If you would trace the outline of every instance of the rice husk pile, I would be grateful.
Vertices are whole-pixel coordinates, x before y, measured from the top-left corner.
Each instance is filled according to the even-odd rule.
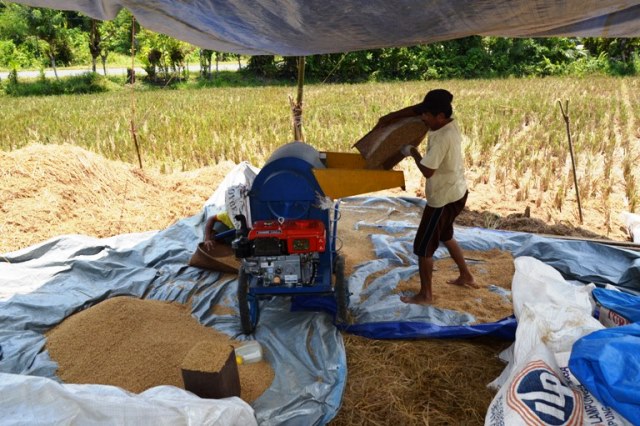
[[[150,300],[142,300],[130,297],[114,297],[73,315],[46,333],[47,340],[46,347],[52,359],[58,363],[57,375],[65,383],[114,385],[135,393],[139,393],[154,386],[171,385],[185,389],[180,369],[189,355],[187,362],[193,365],[213,366],[221,356],[226,360],[232,347],[240,346],[242,342],[230,340],[228,336],[200,324],[191,316],[187,305]],[[241,399],[252,403],[269,387],[275,375],[269,363],[263,360],[257,363],[238,366],[241,386]],[[206,350],[189,352],[197,345]]]
[[[408,144],[418,146],[425,136],[427,132],[427,128],[423,121],[418,117],[411,117],[397,120],[383,127],[371,131],[361,139],[354,145],[364,158],[368,169],[389,169],[402,160],[403,156],[399,152],[402,147]]]

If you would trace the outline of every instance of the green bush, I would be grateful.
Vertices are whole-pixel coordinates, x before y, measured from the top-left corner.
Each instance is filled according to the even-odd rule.
[[[58,80],[52,80],[40,79],[36,81],[32,81],[20,82],[16,80],[10,80],[4,83],[4,91],[7,95],[16,97],[33,96],[45,96],[69,94],[84,94],[105,92],[109,90],[109,80],[95,73],[87,73],[82,75],[69,77]]]

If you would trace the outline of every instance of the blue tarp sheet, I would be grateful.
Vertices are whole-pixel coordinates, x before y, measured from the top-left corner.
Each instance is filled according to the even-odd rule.
[[[0,295],[8,299],[0,303],[0,372],[55,377],[56,365],[43,350],[45,342],[44,332],[74,313],[114,296],[124,295],[157,300],[184,302],[191,298],[193,315],[203,324],[242,339],[238,315],[214,315],[209,308],[217,304],[234,307],[236,277],[190,267],[186,265],[202,235],[207,213],[203,212],[180,221],[163,231],[124,235],[106,239],[97,239],[84,236],[64,236],[3,256],[0,265]],[[291,306],[288,298],[278,297],[261,302],[261,315],[255,336],[265,347],[266,356],[276,372],[274,383],[253,405],[260,424],[324,424],[334,417],[339,408],[346,381],[346,356],[340,332],[334,325],[332,315],[317,310],[332,312],[332,302],[322,298],[297,298]],[[354,212],[378,209],[397,212],[393,221],[356,224],[370,233],[377,257],[357,266],[349,279],[353,323],[345,331],[373,338],[469,337],[484,334],[512,338],[516,326],[512,317],[494,323],[473,325],[475,319],[471,314],[402,303],[388,289],[417,271],[416,259],[409,252],[423,201],[418,199],[357,197],[344,200],[340,209]],[[516,256],[533,256],[556,268],[569,280],[614,285],[640,291],[639,270],[640,254],[601,244],[545,238],[529,234],[472,228],[456,228],[456,237],[465,250],[505,249]],[[390,266],[390,270],[365,289],[363,285],[367,277]],[[364,290],[369,293],[364,303],[359,297]],[[441,247],[437,256],[445,254]]]
[[[639,323],[596,331],[580,339],[574,344],[569,362],[569,367],[578,380],[601,402],[613,408],[634,425],[640,424],[640,324]]]

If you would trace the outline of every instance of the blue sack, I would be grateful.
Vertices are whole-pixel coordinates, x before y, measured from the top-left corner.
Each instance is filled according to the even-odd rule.
[[[633,295],[625,292],[600,288],[595,288],[592,293],[592,297],[596,303],[596,312],[594,316],[604,325],[608,327],[624,325],[636,322],[640,322],[640,296]]]
[[[576,378],[602,403],[613,409],[633,424],[640,425],[640,322],[629,325],[596,331],[578,340],[573,346],[569,362],[569,368]]]

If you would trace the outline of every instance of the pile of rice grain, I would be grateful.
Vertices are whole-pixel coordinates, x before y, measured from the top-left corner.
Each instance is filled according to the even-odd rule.
[[[183,361],[193,346],[204,344],[218,349],[217,353],[210,354],[213,360],[191,358],[190,362],[209,366],[223,352],[227,357],[231,346],[238,347],[242,342],[231,340],[225,335],[198,323],[191,315],[186,305],[150,300],[142,300],[130,297],[114,297],[69,317],[57,326],[46,333],[47,340],[46,347],[52,359],[59,364],[57,375],[65,383],[114,385],[135,393],[139,393],[154,386],[169,385],[184,388],[181,372]],[[241,398],[248,402],[253,402],[269,387],[275,375],[268,361],[262,361],[257,363],[238,366],[241,385]],[[209,357],[205,351],[193,356]]]

